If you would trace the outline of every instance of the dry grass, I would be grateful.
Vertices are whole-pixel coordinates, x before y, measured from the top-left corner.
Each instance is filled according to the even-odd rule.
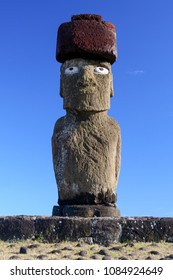
[[[47,243],[42,242],[27,240],[29,241],[9,242],[4,242],[0,241],[0,259],[3,260],[15,259],[24,260],[37,260],[41,259],[46,260],[56,260],[71,259],[69,260],[83,259],[87,260],[92,259],[110,259],[115,260],[121,259],[138,260],[153,259],[151,260],[169,259],[173,259],[173,243],[160,242],[158,243],[146,243],[142,242],[134,243],[123,243],[111,244],[110,246],[106,247],[96,244],[90,245],[86,243],[82,242],[73,242]],[[20,253],[20,248],[23,247],[26,249],[26,253]]]

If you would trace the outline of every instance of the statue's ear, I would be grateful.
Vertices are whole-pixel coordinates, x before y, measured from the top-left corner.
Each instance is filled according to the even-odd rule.
[[[60,96],[63,97],[63,90],[62,83],[62,79],[60,79]]]
[[[63,65],[65,64],[62,64],[60,68],[60,96],[63,97],[63,87],[62,84],[63,86],[63,81],[62,77],[63,73]]]
[[[114,96],[114,92],[113,81],[113,76],[112,78],[110,88],[110,97],[113,97]]]

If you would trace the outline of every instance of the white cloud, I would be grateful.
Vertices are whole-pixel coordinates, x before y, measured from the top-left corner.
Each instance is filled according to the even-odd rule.
[[[140,75],[145,73],[145,71],[143,70],[132,70],[134,71],[129,71],[126,73],[133,75]]]

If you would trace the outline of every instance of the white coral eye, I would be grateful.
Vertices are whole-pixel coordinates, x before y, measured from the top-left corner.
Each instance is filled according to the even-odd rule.
[[[75,74],[79,72],[79,68],[75,66],[72,66],[65,69],[65,74],[67,75],[71,75]]]
[[[104,67],[99,66],[94,68],[94,73],[96,74],[100,74],[105,75],[109,73],[109,70],[108,69]]]

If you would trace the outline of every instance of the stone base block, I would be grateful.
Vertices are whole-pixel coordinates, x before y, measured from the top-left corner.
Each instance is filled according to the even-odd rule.
[[[37,239],[52,243],[52,242],[71,241],[78,241],[82,240],[89,243],[96,243],[104,245],[107,245],[111,243],[122,242],[161,242],[159,241],[173,242],[173,218],[143,217],[96,217],[92,218],[72,217],[50,217],[28,216],[14,216],[10,217],[0,217],[0,240],[7,241],[15,241],[27,239]]]
[[[74,217],[82,217],[86,218],[93,217],[116,217],[120,216],[120,212],[118,208],[112,206],[96,205],[68,205],[64,206],[55,206],[53,207],[52,216]]]

